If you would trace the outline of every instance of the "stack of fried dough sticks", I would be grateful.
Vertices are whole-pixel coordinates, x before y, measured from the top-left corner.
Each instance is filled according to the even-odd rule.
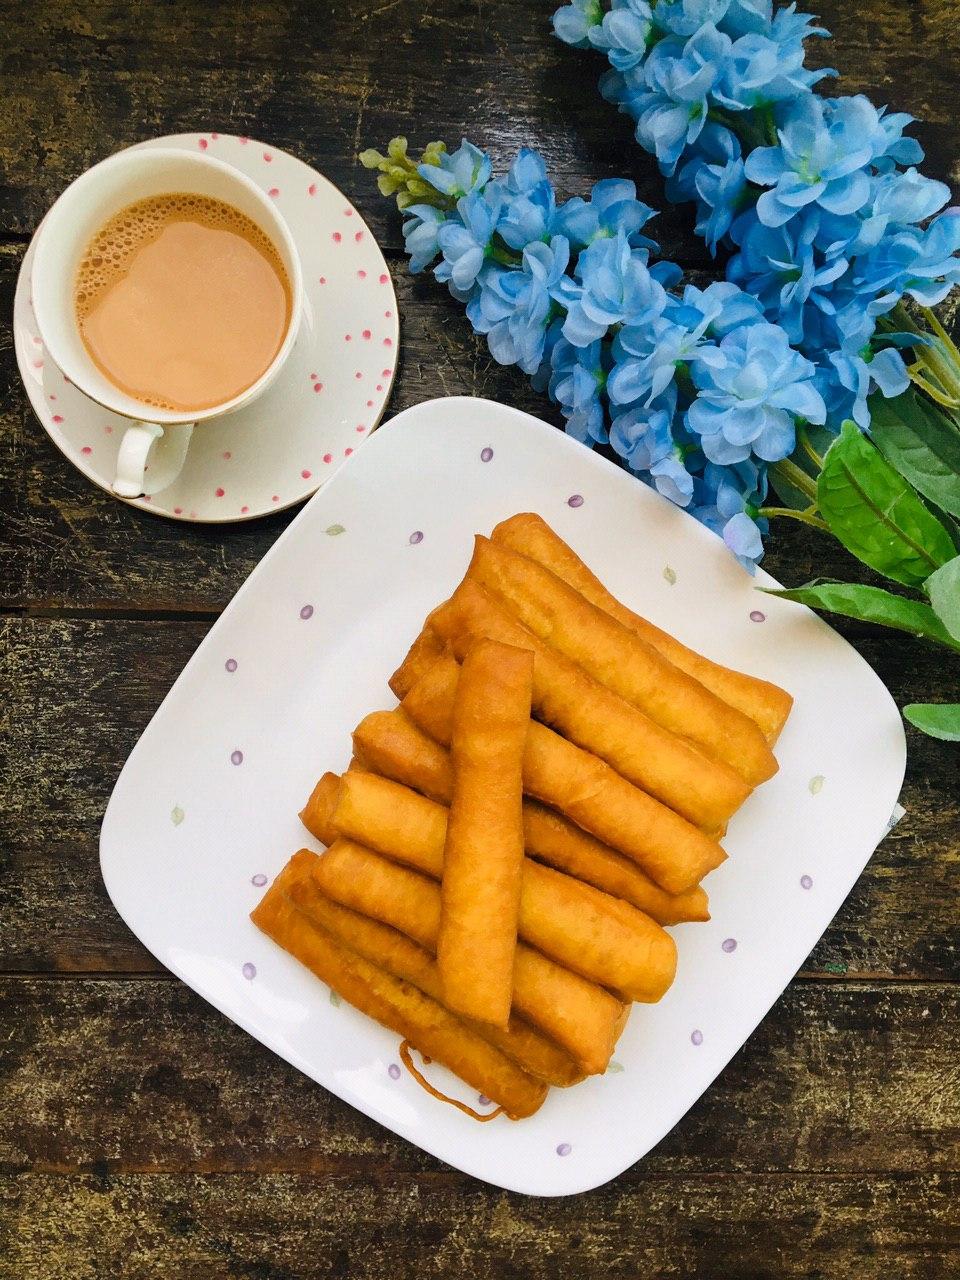
[[[465,578],[451,597],[432,612],[390,684],[401,705],[366,716],[353,734],[353,759],[346,774],[323,774],[300,817],[327,850],[295,854],[252,914],[256,924],[345,998],[518,1119],[537,1111],[550,1085],[567,1086],[606,1069],[632,1002],[657,1002],[674,980],[677,948],[664,926],[710,918],[702,879],[727,857],[719,842],[730,817],[777,768],[772,748],[791,708],[791,695],[766,681],[725,668],[698,654],[622,605],[539,516],[520,513],[478,538]]]

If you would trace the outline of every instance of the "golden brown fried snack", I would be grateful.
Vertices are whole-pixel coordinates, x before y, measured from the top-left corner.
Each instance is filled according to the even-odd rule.
[[[527,797],[523,806],[526,853],[607,893],[625,899],[663,925],[709,919],[708,897],[700,885],[678,895],[667,893],[634,862],[551,809]],[[366,741],[368,768],[431,798],[448,803],[452,779],[446,751],[400,710],[369,715],[356,732]]]
[[[425,627],[415,639],[401,665],[390,678],[388,685],[399,700],[444,651],[444,643],[433,631]]]
[[[662,925],[671,925],[689,921],[705,921],[710,918],[707,893],[699,885],[681,894],[668,894],[632,861],[573,824],[558,813],[530,799],[525,799],[523,809],[525,843],[528,854],[556,869],[579,879],[610,895],[624,899]]]
[[[454,768],[454,785],[442,853],[441,920],[436,959],[447,1005],[467,1018],[505,1028],[510,1018],[512,977],[524,858],[522,811],[522,759],[527,729],[530,723],[533,653],[483,639],[471,647],[462,666],[453,716],[451,758]]]
[[[706,834],[623,778],[608,765],[541,724],[532,721],[526,740],[523,770],[524,789],[528,794],[559,811],[606,844],[630,857],[669,894],[680,894],[694,888],[707,872],[720,865],[726,856],[721,847]],[[459,672],[456,662],[446,655],[422,678],[401,704],[412,720],[440,743],[449,742],[451,715]]]
[[[303,853],[311,860],[316,856],[305,850],[292,861],[269,890],[251,916],[256,925],[350,1003],[414,1045],[422,1053],[442,1063],[470,1085],[502,1106],[508,1114],[516,1119],[531,1115],[543,1104],[548,1087],[521,1069],[514,1061],[409,982],[400,980],[341,944],[295,908],[284,890],[304,869]]]
[[[772,777],[778,765],[761,730],[751,718],[723,701],[694,678],[671,663],[661,653],[538,562],[509,548],[478,535],[467,575],[494,596],[543,641],[665,729],[693,742],[703,753],[726,764],[753,787]]]
[[[403,783],[438,801],[449,804],[453,785],[453,771],[448,752],[410,720],[401,708],[390,711],[379,711],[370,714],[358,725],[353,735],[354,752],[361,764],[369,770]]]
[[[514,618],[491,594],[468,577],[449,600],[430,615],[430,626],[447,641],[459,660],[476,639],[484,637],[532,649],[535,654],[533,703],[536,717],[573,743],[603,760],[632,783],[705,830],[718,830],[749,795],[750,787],[727,765],[704,755],[687,740],[661,727],[638,709],[588,675],[583,669],[554,651]]]
[[[306,829],[323,844],[329,846],[336,837],[336,832],[329,822],[335,805],[337,792],[340,785],[340,775],[326,771],[318,781],[299,816]]]
[[[513,1010],[570,1053],[586,1074],[604,1072],[627,1015],[627,1007],[607,991],[559,965],[532,948],[522,944],[517,946],[513,979]],[[313,874],[325,895],[344,906],[396,929],[435,954],[440,912],[440,889],[433,881],[352,842],[340,839],[313,866]]]
[[[409,982],[439,1003],[443,1003],[442,990],[435,959],[429,952],[395,929],[363,916],[326,898],[312,876],[304,876],[288,886],[287,893],[294,905],[327,932],[368,960],[396,976]],[[567,1087],[582,1079],[584,1074],[568,1053],[521,1018],[513,1014],[506,1030],[469,1023],[475,1031],[510,1057],[527,1072],[548,1084]]]
[[[723,666],[701,655],[626,607],[610,593],[570,547],[535,513],[522,513],[501,522],[492,532],[492,539],[539,562],[578,591],[587,599],[633,631],[677,667],[692,676],[724,701],[749,716],[758,724],[769,742],[775,742],[789,714],[793,701],[791,695],[772,683]]]
[[[677,952],[672,938],[650,918],[627,903],[530,859],[524,859],[519,908],[519,937],[558,962],[626,998],[648,1003],[660,999],[674,978]],[[446,808],[396,783],[374,775],[358,773],[344,776],[333,821],[343,836],[436,879],[446,875],[445,858],[449,843]]]

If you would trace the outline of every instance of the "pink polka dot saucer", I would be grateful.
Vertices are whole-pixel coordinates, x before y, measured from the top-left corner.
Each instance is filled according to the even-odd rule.
[[[175,482],[161,492],[130,501],[130,505],[175,519],[198,522],[244,521],[297,504],[310,496],[348,459],[377,426],[389,398],[398,355],[399,327],[396,299],[387,264],[369,228],[349,200],[321,174],[288,153],[248,138],[212,132],[169,136],[139,144],[139,149],[160,146],[204,151],[237,168],[260,185],[275,199],[297,244],[303,268],[305,307],[297,344],[277,381],[250,407],[200,425],[193,434],[185,467]],[[70,383],[47,357],[34,320],[30,292],[33,245],[26,253],[17,284],[14,313],[15,345],[19,368],[34,410],[56,446],[89,479],[110,494],[119,445],[127,421],[97,405]]]

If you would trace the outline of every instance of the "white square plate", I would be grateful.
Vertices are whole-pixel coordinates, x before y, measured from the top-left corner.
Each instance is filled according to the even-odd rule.
[[[756,593],[770,576],[748,577],[713,534],[629,475],[541,421],[503,405],[478,399],[454,398],[423,403],[396,416],[313,498],[248,579],[186,667],[128,759],[110,801],[101,834],[101,872],[123,920],[159,960],[230,1018],[333,1093],[450,1164],[499,1186],[531,1194],[566,1195],[598,1186],[638,1160],[676,1124],[759,1023],[820,937],[886,830],[905,772],[904,736],[897,708],[874,672],[840,637],[807,609]],[[397,1038],[331,996],[319,981],[254,928],[247,914],[294,850],[313,843],[296,816],[319,774],[348,764],[351,730],[368,711],[396,703],[385,684],[429,610],[453,589],[468,563],[474,534],[523,509],[539,512],[625,602],[714,659],[776,681],[797,700],[777,750],[781,770],[736,815],[725,842],[730,860],[707,880],[712,920],[675,928],[680,958],[676,983],[661,1004],[634,1008],[610,1072],[569,1090],[553,1090],[537,1116],[482,1125],[430,1097],[398,1064]],[[463,1097],[465,1088],[434,1066],[438,1083]]]

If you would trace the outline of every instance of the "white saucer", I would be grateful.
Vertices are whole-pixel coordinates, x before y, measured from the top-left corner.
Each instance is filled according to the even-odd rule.
[[[387,264],[369,228],[346,197],[322,175],[288,153],[254,140],[215,132],[156,138],[138,147],[162,146],[204,151],[236,167],[275,197],[297,244],[303,266],[305,311],[297,344],[278,380],[251,407],[196,428],[183,472],[172,486],[153,496],[133,500],[130,505],[178,520],[205,522],[249,520],[293,505],[312,495],[376,428],[388,400],[398,357],[399,331],[397,303]],[[17,362],[34,410],[54,443],[81,472],[110,495],[117,452],[126,420],[101,408],[69,384],[46,354],[37,331],[29,294],[33,244],[24,257],[15,295],[14,327]]]

